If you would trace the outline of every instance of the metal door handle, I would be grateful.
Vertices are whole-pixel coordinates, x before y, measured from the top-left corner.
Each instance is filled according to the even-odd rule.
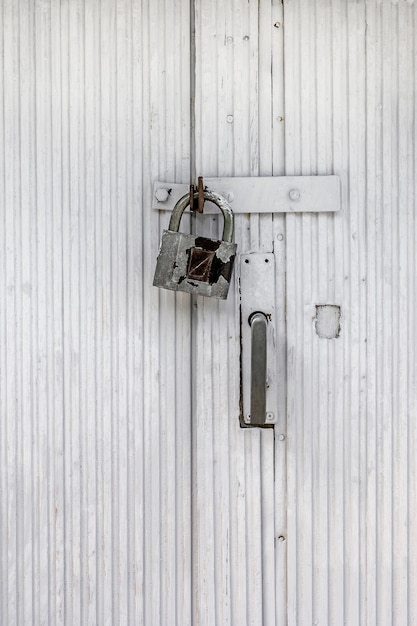
[[[267,375],[267,327],[268,321],[266,315],[261,312],[256,312],[250,316],[249,321],[251,328],[251,381],[250,422],[251,426],[260,426],[265,425],[266,419],[266,397]]]

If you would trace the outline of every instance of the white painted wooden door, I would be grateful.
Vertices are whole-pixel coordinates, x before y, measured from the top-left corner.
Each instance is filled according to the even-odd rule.
[[[195,5],[197,91],[195,144],[191,112],[191,9],[189,0],[3,0],[0,5],[0,109],[1,246],[0,265],[0,623],[9,626],[25,624],[108,625],[274,624],[276,607],[285,615],[285,596],[277,604],[274,547],[274,434],[239,429],[239,330],[233,291],[227,303],[196,300],[151,287],[160,234],[168,216],[151,210],[153,180],[189,182],[192,158],[199,174],[278,174],[283,165],[282,123],[271,136],[266,120],[271,113],[271,99],[259,94],[273,90],[269,68],[273,46],[282,51],[282,43],[272,41],[272,25],[283,9],[255,3],[222,4],[205,0]],[[248,249],[271,249],[272,218],[254,217],[237,224],[238,238]]]
[[[150,211],[153,179],[188,179],[190,154],[189,1],[121,0],[4,0],[0,1],[0,250],[0,623],[4,626],[33,624],[74,626],[192,624],[191,523],[190,311],[189,299],[151,288],[160,231],[158,216]]]
[[[383,626],[417,624],[416,358],[414,352],[416,317],[416,4],[411,0],[195,0],[2,0],[0,7],[0,218],[0,623],[9,626],[27,624],[184,626],[341,624]],[[281,414],[275,430],[244,430],[239,427],[239,365],[240,337],[237,287],[225,303],[157,290],[151,285],[160,234],[169,216],[151,209],[153,180],[189,182],[190,176],[266,176],[334,174],[341,177],[343,206],[339,215],[240,215],[235,219],[239,252],[275,252]],[[330,304],[341,307],[341,335],[336,339],[320,338],[315,329],[316,306]],[[210,217],[196,227],[217,234],[219,219]],[[189,107],[195,77],[195,99]]]
[[[342,188],[342,211],[336,215],[248,216],[247,221],[236,219],[240,251],[275,250],[278,294],[280,268],[285,267],[285,328],[286,366],[282,384],[287,385],[286,410],[275,431],[273,451],[269,446],[269,433],[239,433],[222,451],[230,474],[240,437],[245,438],[246,497],[251,497],[249,511],[255,512],[258,489],[261,536],[254,534],[262,548],[262,616],[245,608],[235,623],[270,623],[298,625],[323,624],[375,625],[412,624],[417,622],[416,515],[416,413],[414,341],[416,321],[415,293],[416,259],[415,199],[416,41],[417,8],[413,1],[377,0],[288,0],[269,3],[225,3],[221,7],[201,2],[197,34],[197,105],[198,171],[212,175],[294,175],[339,174]],[[196,393],[206,406],[214,388],[225,394],[225,352],[229,368],[236,360],[232,339],[235,322],[211,303],[203,303],[195,314],[196,357],[202,368]],[[338,337],[328,339],[317,327],[317,313],[324,304],[341,308],[341,328]],[[212,442],[201,485],[216,484],[216,462],[207,479],[206,469],[217,456],[216,437],[209,436]],[[272,537],[275,551],[274,607],[270,596]],[[196,534],[204,549],[206,536],[222,546],[215,522],[212,533]],[[252,587],[249,569],[246,602],[261,600]],[[229,483],[226,501],[233,511],[233,492]],[[271,493],[274,498],[275,522],[270,526]],[[220,334],[203,333],[208,320]],[[251,480],[259,474],[261,480],[251,495]],[[227,388],[233,390],[233,376],[228,369]],[[274,490],[266,478],[274,467]],[[261,473],[248,474],[260,462]],[[203,361],[208,347],[211,359]],[[199,449],[207,451],[203,438]],[[202,604],[200,616],[208,616]],[[205,384],[211,391],[204,398]]]

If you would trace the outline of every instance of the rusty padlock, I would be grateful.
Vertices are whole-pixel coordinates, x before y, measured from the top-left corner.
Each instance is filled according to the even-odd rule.
[[[190,202],[190,195],[186,194],[178,201],[173,210],[168,229],[163,231],[162,239],[153,282],[154,286],[176,291],[183,291],[194,294],[223,299],[227,298],[237,246],[233,241],[234,229],[234,220],[233,213],[227,201],[222,196],[206,189],[203,194],[205,200],[215,203],[223,213],[224,223],[222,240],[215,240],[195,235],[178,232],[181,219],[184,211]],[[198,199],[198,192],[193,196]]]

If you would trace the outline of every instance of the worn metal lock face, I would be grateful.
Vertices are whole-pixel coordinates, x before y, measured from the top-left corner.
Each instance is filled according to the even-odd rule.
[[[168,230],[164,229],[153,283],[155,286],[176,291],[183,291],[194,294],[225,299],[227,298],[237,245],[232,242],[234,227],[233,213],[225,199],[211,191],[205,190],[204,199],[215,203],[222,211],[224,219],[224,226],[222,240],[216,240],[178,232],[180,221],[185,208],[189,205],[189,194],[182,197],[174,208]]]

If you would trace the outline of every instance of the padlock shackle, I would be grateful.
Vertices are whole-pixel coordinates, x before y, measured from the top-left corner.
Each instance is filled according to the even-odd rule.
[[[204,190],[204,199],[212,202],[217,205],[222,212],[224,220],[224,225],[223,229],[222,240],[229,243],[233,243],[234,229],[234,223],[233,212],[228,202],[221,195],[209,190]],[[190,194],[188,193],[179,200],[175,206],[171,216],[168,229],[171,231],[178,232],[182,216],[185,210],[190,203]],[[194,192],[194,197],[196,201],[198,198],[198,192]]]

